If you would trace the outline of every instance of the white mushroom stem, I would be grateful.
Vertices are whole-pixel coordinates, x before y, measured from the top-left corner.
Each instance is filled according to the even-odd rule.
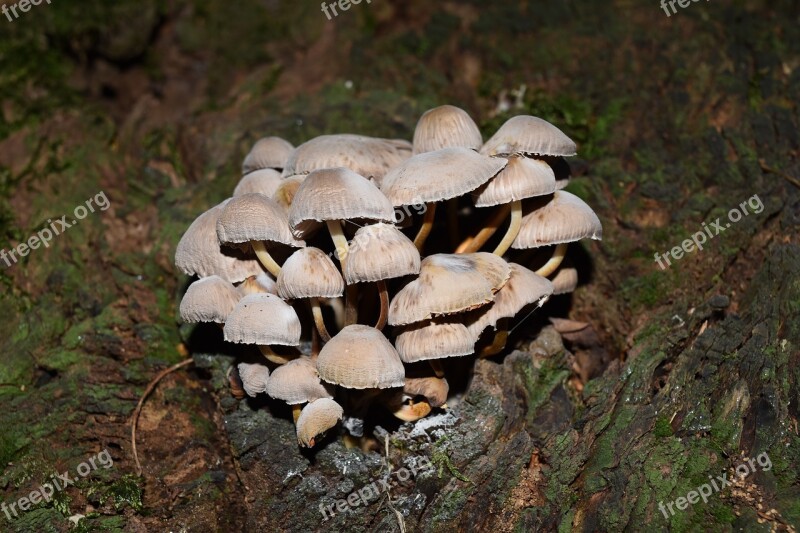
[[[511,203],[511,215],[509,227],[503,239],[496,248],[493,253],[498,256],[502,257],[514,241],[519,233],[521,227],[522,217],[522,202],[518,200]]]
[[[378,280],[377,285],[380,297],[380,312],[378,321],[375,327],[376,329],[381,330],[385,327],[388,319],[388,311],[389,305],[388,290],[384,280]]]
[[[276,263],[267,250],[264,241],[251,241],[252,247],[258,259],[261,263],[271,274],[277,278],[281,270],[280,266]]]
[[[435,359],[430,359],[429,363],[435,374],[439,378],[443,378],[445,374],[444,375],[444,370],[442,365],[440,361]]]
[[[498,209],[486,225],[475,237],[466,239],[457,249],[455,253],[471,253],[476,252],[492,237],[499,227],[507,217],[511,208],[510,204],[505,204]]]
[[[349,246],[346,238],[343,232],[340,220],[328,220],[326,223],[333,242],[336,248],[338,258],[343,270],[346,262],[349,251]],[[351,325],[356,323],[357,319],[357,307],[358,293],[355,285],[346,285],[346,294],[345,325]]]
[[[316,328],[324,342],[330,341],[331,337],[326,328],[323,317],[318,298],[312,298],[309,300]]]
[[[275,353],[270,346],[264,345],[260,345],[259,348],[262,353],[268,361],[272,362],[279,365],[282,365],[296,358],[295,356],[286,356]]]
[[[417,235],[414,240],[414,244],[421,253],[426,240],[432,229],[436,211],[436,202],[431,202],[426,204],[426,211],[423,219],[423,223]]]
[[[566,254],[568,247],[568,243],[563,243],[557,245],[551,258],[548,262],[535,272],[537,274],[541,276],[546,277],[556,271],[562,262]]]

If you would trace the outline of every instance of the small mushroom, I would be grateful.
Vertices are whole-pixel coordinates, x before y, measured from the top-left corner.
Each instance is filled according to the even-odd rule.
[[[230,283],[215,275],[200,279],[191,284],[183,298],[180,305],[180,316],[186,323],[207,322],[212,322],[220,324],[224,324],[228,316],[238,303],[240,296],[236,288]]]
[[[241,298],[250,294],[265,293],[277,294],[277,286],[275,281],[267,273],[263,273],[256,276],[252,276],[248,278],[237,287],[239,293]]]
[[[395,417],[406,422],[414,422],[430,414],[432,407],[440,407],[445,405],[449,391],[449,387],[446,379],[431,376],[414,378],[406,376],[406,381],[402,391],[393,392],[388,398],[386,405]],[[421,396],[425,400],[418,400]]]
[[[444,148],[457,147],[479,150],[483,143],[481,132],[476,124],[466,111],[455,106],[449,105],[443,105],[426,111],[420,118],[416,126],[413,142],[413,155],[439,150]]]
[[[306,356],[302,356],[285,364],[274,370],[267,385],[266,392],[271,397],[285,402],[292,407],[295,422],[297,422],[303,404],[322,398],[333,398],[329,385],[322,384],[313,360]]]
[[[238,373],[244,389],[248,396],[255,397],[259,394],[266,392],[270,376],[269,370],[265,365],[256,364],[240,363],[238,366]]]
[[[429,361],[452,357],[469,355],[474,353],[475,338],[462,322],[454,320],[444,321],[440,319],[434,321],[426,321],[406,326],[396,339],[395,346],[403,362],[408,364],[420,361]],[[434,369],[439,374],[437,367],[439,365],[434,365]]]
[[[281,175],[277,170],[266,168],[251,172],[242,177],[233,192],[233,197],[237,197],[250,193],[260,193],[270,197],[274,194],[277,189],[282,182]]]
[[[554,288],[553,295],[559,295],[573,292],[577,288],[578,282],[578,274],[575,268],[562,264],[551,281]]]
[[[298,442],[302,446],[310,448],[314,447],[318,438],[325,432],[334,427],[343,418],[343,409],[338,403],[331,399],[327,398],[320,398],[310,403],[303,408],[296,422]]]
[[[229,315],[224,328],[224,336],[226,341],[236,343],[258,345],[267,358],[278,364],[286,363],[286,359],[273,353],[268,347],[272,345],[299,346],[302,326],[294,309],[277,296],[269,293],[259,293],[245,296]]]
[[[256,142],[245,158],[242,169],[243,175],[262,169],[271,169],[280,170],[284,168],[288,159],[294,148],[289,142],[277,137],[265,137]]]
[[[295,175],[282,179],[281,181],[274,193],[273,192],[272,199],[288,214],[290,208],[298,188],[306,176],[304,175]]]
[[[574,142],[555,126],[541,118],[525,115],[510,117],[484,145],[480,151],[483,154],[493,156],[529,155],[552,156],[576,156],[576,146]]]
[[[399,355],[395,349],[382,333],[374,328],[358,324],[345,327],[323,347],[317,360],[317,368],[321,378],[330,383],[351,389],[383,389],[404,386],[405,371]]]

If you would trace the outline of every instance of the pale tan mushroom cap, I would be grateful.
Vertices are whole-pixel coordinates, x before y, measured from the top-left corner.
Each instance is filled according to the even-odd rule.
[[[273,169],[260,169],[247,174],[241,178],[233,192],[233,197],[237,197],[250,193],[260,193],[270,197],[275,193],[282,180],[280,172]]]
[[[277,296],[269,293],[261,293],[248,295],[241,299],[236,307],[229,315],[224,328],[224,337],[227,342],[261,345],[282,345],[295,346],[299,345],[301,333],[301,325],[298,317],[294,309]]]
[[[432,407],[439,407],[446,403],[449,392],[449,385],[446,379],[434,377],[408,378],[407,376],[404,388],[404,392],[411,396],[424,396]]]
[[[496,293],[493,303],[472,312],[466,322],[469,333],[473,338],[477,339],[486,327],[496,327],[497,321],[503,318],[512,318],[527,305],[536,303],[539,308],[549,299],[553,292],[553,285],[549,280],[518,264],[511,263],[511,277],[502,289]]]
[[[503,259],[485,252],[471,254],[436,254],[426,257],[421,263],[420,275],[397,293],[390,306],[388,320],[390,325],[403,325],[430,319],[434,317],[470,310],[491,302],[495,291],[499,290],[510,276],[510,269]]]
[[[314,401],[321,398],[332,398],[331,392],[322,384],[314,362],[310,357],[302,356],[281,366],[274,370],[267,385],[266,392],[271,397],[285,402],[290,405],[294,405]]]
[[[300,185],[304,180],[306,176],[304,175],[295,175],[283,179],[272,196],[273,201],[282,207],[287,214],[287,216],[295,195]]]
[[[290,299],[320,297],[330,298],[342,296],[344,291],[344,281],[339,271],[332,261],[321,249],[309,247],[297,251],[284,262],[277,280],[278,293],[282,298]]]
[[[396,139],[385,139],[351,134],[322,135],[310,140],[296,148],[292,153],[283,172],[284,177],[296,174],[308,174],[316,170],[343,167],[367,178],[373,178],[379,183],[387,171],[411,156],[411,144],[407,141]]]
[[[478,151],[483,143],[482,135],[477,125],[467,112],[460,108],[450,105],[444,105],[426,111],[419,120],[416,126],[413,142],[413,155],[453,147],[461,147]]]
[[[312,447],[316,438],[323,433],[334,427],[343,418],[343,410],[341,406],[333,400],[328,398],[321,398],[310,403],[303,408],[297,422],[297,436],[299,444],[305,447]]]
[[[190,226],[182,237],[176,249],[175,264],[184,274],[205,277],[217,275],[223,279],[232,283],[239,283],[250,276],[262,274],[264,271],[259,262],[254,258],[247,256],[239,250],[222,246],[218,239],[216,230],[217,220],[224,207],[230,200],[226,201],[210,209],[198,217]]]
[[[205,278],[201,278],[190,285],[180,304],[180,314],[183,321],[188,323],[205,322],[225,323],[228,315],[238,303],[240,296],[235,287],[229,282],[224,280],[218,276],[212,276]]]
[[[320,377],[327,382],[354,389],[403,387],[405,371],[397,351],[380,331],[371,327],[357,324],[345,327],[322,348],[317,360],[317,366]]]
[[[582,200],[573,194],[565,191],[556,191],[551,200],[544,205],[537,202],[523,217],[520,231],[511,248],[520,249],[534,248],[549,245],[573,242],[586,238],[602,240],[602,226],[600,220],[591,208]]]
[[[495,177],[472,194],[476,207],[486,207],[498,205],[533,197],[551,194],[556,191],[556,182],[553,170],[546,162],[524,157],[510,157],[508,161],[508,165]]]
[[[271,198],[259,193],[249,193],[231,199],[224,208],[217,222],[217,234],[221,243],[246,243],[252,241],[260,241],[275,242],[296,247],[306,246],[304,242],[294,238],[289,228],[286,212],[275,202]]]
[[[419,252],[413,242],[398,229],[390,224],[377,223],[377,224],[361,227],[356,233],[349,246],[349,250],[344,265],[344,276],[347,283],[370,282],[395,278],[419,273],[421,260]]]
[[[254,171],[267,168],[276,169],[283,169],[288,159],[294,148],[289,142],[277,137],[265,137],[256,142],[244,160],[242,171],[244,175]]]
[[[250,397],[254,397],[266,391],[270,378],[269,370],[266,366],[259,364],[240,363],[238,366],[239,376],[242,382],[244,390]]]
[[[237,287],[240,299],[243,297],[251,294],[264,293],[278,294],[276,282],[267,273],[263,273],[256,276],[252,276],[248,278]]]
[[[554,125],[540,118],[526,115],[520,115],[511,118],[502,125],[498,130],[484,145],[480,152],[490,156],[523,154],[528,155],[567,156],[575,156],[577,149],[575,143]]]
[[[315,171],[309,174],[299,187],[294,197],[289,213],[289,221],[291,229],[298,238],[302,238],[316,227],[316,223],[331,220],[366,219],[388,222],[394,220],[394,210],[388,200],[374,184],[362,176],[345,168],[334,168]]]
[[[466,148],[446,148],[437,151],[424,153],[414,156],[388,172],[383,181],[381,189],[393,206],[414,205],[422,203],[436,202],[460,196],[478,188],[500,172],[507,165],[507,160],[500,158],[494,158],[482,155]]]
[[[408,326],[396,338],[395,345],[403,363],[412,363],[420,361],[467,355],[474,353],[474,346],[476,338],[470,334],[466,326],[459,322],[432,323],[427,322]]]
[[[553,295],[559,295],[574,292],[578,284],[578,274],[576,269],[571,267],[566,267],[562,265],[557,272],[555,276],[552,280],[552,283],[554,288]]]

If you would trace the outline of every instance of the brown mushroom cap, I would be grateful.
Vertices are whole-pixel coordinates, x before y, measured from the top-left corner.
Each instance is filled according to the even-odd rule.
[[[556,191],[556,181],[552,168],[544,161],[519,156],[508,158],[508,164],[499,174],[477,190],[473,194],[476,207],[486,207],[498,205],[533,197],[551,194]]]
[[[533,199],[529,205],[524,206],[526,213],[523,217],[520,232],[511,246],[516,249],[525,249],[572,242],[587,238],[602,240],[602,226],[596,214],[585,202],[573,194],[562,190],[556,191],[552,197],[546,204],[542,205],[545,197]]]
[[[474,253],[470,254],[435,254],[427,257],[422,261],[419,277],[401,289],[392,301],[389,310],[389,325],[404,325],[430,319],[434,317],[462,312],[482,306],[492,301],[495,292],[503,286],[510,276],[510,269],[505,261],[493,254],[485,253]]]
[[[242,382],[244,390],[249,396],[254,397],[266,391],[270,377],[269,369],[265,366],[260,364],[254,364],[240,363],[238,366],[239,376]]]
[[[295,405],[314,401],[321,398],[332,398],[331,392],[322,384],[314,362],[310,357],[302,356],[279,367],[273,371],[265,391],[270,397],[281,400],[290,405]]]
[[[578,282],[578,274],[576,269],[572,267],[562,265],[552,279],[552,283],[554,288],[553,295],[559,295],[573,292],[577,288]]]
[[[402,387],[404,383],[405,371],[397,351],[380,331],[371,327],[356,324],[345,327],[322,348],[317,360],[317,366],[320,377],[325,381],[347,388],[357,389]]]
[[[476,189],[498,174],[507,164],[506,159],[484,156],[466,148],[447,148],[416,155],[390,170],[384,178],[381,189],[393,206],[414,205],[422,203],[435,202],[457,197]]]
[[[240,296],[236,288],[229,282],[224,280],[218,276],[212,276],[205,278],[201,278],[190,285],[180,304],[180,316],[186,323],[206,322],[225,323],[227,317],[237,304]]]
[[[294,148],[289,142],[277,137],[265,137],[256,142],[245,158],[242,169],[243,174],[247,174],[254,171],[267,168],[276,169],[283,169]]]
[[[451,105],[444,105],[426,111],[419,120],[416,126],[413,142],[413,151],[414,155],[421,153],[430,152],[451,147],[462,147],[478,151],[483,143],[481,132],[476,124],[466,111]]]
[[[577,154],[575,143],[554,125],[540,118],[526,115],[520,115],[511,118],[503,124],[493,136],[485,143],[480,152],[485,155],[500,156],[521,154],[528,155],[557,156],[573,156]]]
[[[276,203],[268,197],[259,193],[248,193],[230,200],[224,208],[217,222],[217,234],[221,243],[246,243],[252,241],[259,241],[276,242],[295,247],[305,247],[305,242],[294,238],[289,229],[287,216],[284,210]]]
[[[328,398],[321,398],[310,403],[304,407],[297,421],[297,436],[299,444],[305,447],[313,447],[318,436],[332,428],[343,418],[343,410],[341,406],[333,400]]]
[[[496,327],[497,321],[503,318],[512,318],[527,305],[535,303],[540,307],[546,302],[553,292],[553,285],[548,279],[538,275],[532,271],[515,263],[511,263],[511,276],[507,283],[495,295],[494,300],[491,304],[471,312],[467,322],[467,328],[471,336],[476,339],[486,327]]]
[[[388,200],[374,184],[362,176],[345,168],[332,168],[311,172],[299,187],[294,197],[289,213],[289,224],[296,237],[301,238],[315,229],[316,223],[325,221],[355,219],[366,219],[389,222],[394,219],[394,210]]]
[[[393,225],[389,224],[378,223],[359,228],[351,242],[344,266],[344,276],[347,284],[353,284],[359,282],[370,282],[395,278],[419,273],[421,260],[419,252],[411,240]]]
[[[473,353],[476,339],[461,322],[423,322],[408,326],[396,337],[395,345],[401,359],[405,363],[413,363],[419,361],[469,355]]]
[[[250,294],[265,293],[277,294],[277,284],[267,273],[263,273],[257,276],[252,276],[248,278],[237,287],[237,290],[241,298]]]
[[[449,392],[449,386],[446,379],[430,376],[432,377],[406,378],[404,389],[405,394],[412,396],[424,396],[432,407],[439,407],[446,403]]]
[[[250,193],[260,193],[270,197],[274,194],[281,182],[281,173],[273,169],[261,169],[253,171],[241,178],[233,192],[233,197],[241,196]]]
[[[396,139],[385,139],[349,134],[322,135],[310,140],[296,148],[292,153],[283,172],[284,177],[296,174],[308,174],[316,170],[343,167],[367,178],[373,178],[379,183],[387,171],[411,156],[411,145],[407,141]]]
[[[225,341],[236,343],[264,345],[282,345],[295,346],[299,345],[301,333],[301,325],[298,317],[294,309],[277,296],[269,293],[260,293],[246,296],[240,300],[236,307],[229,315],[224,330]]]
[[[229,199],[202,214],[192,223],[182,237],[176,249],[175,260],[176,266],[187,275],[197,275],[201,277],[206,277],[217,275],[223,279],[232,283],[238,283],[251,276],[260,274],[264,272],[259,262],[254,258],[249,257],[239,250],[223,247],[218,240],[216,228],[218,218]]]
[[[282,297],[288,299],[325,297],[330,298],[342,296],[344,291],[344,281],[341,274],[332,261],[321,249],[311,247],[298,250],[285,261],[277,281],[278,294]]]

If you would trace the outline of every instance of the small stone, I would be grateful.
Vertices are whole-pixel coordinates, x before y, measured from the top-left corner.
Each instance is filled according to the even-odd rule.
[[[730,297],[723,295],[714,295],[709,301],[709,305],[714,309],[720,310],[725,309],[730,306]]]

